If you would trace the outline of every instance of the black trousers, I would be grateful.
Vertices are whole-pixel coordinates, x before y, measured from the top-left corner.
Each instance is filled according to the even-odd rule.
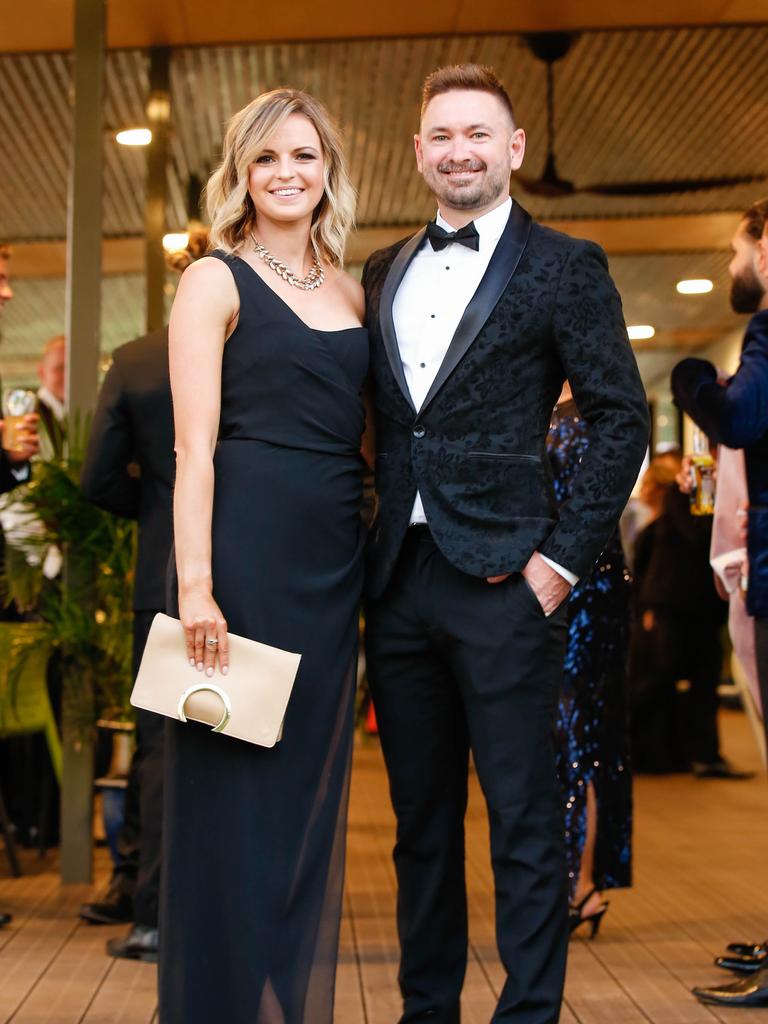
[[[661,772],[687,769],[691,762],[710,764],[720,759],[718,724],[718,689],[722,667],[721,622],[698,617],[674,614],[658,609],[654,611],[654,629],[644,631],[640,620],[635,623],[631,656],[632,734],[633,763],[636,771]],[[678,694],[675,683],[684,679],[691,683],[688,693]]]
[[[768,748],[768,618],[754,618],[756,663],[759,687],[763,712],[763,725],[766,737],[766,744]]]
[[[464,824],[470,747],[488,809],[495,888],[497,943],[507,977],[492,1021],[520,1024],[556,1024],[559,1018],[567,950],[567,889],[562,816],[555,772],[552,731],[566,641],[565,606],[547,620],[523,576],[516,574],[497,586],[461,573],[439,552],[426,527],[410,528],[393,579],[383,597],[366,605],[367,666],[397,822],[394,857],[398,881],[398,927],[401,946],[400,985],[405,1005],[401,1023],[423,1021],[433,1024],[458,1024],[467,953],[467,911],[464,859]]]
[[[163,751],[164,717],[137,709],[137,742],[128,778],[124,823],[118,838],[118,849],[120,860],[115,869],[111,890],[133,896],[134,924],[156,928],[158,920],[163,798]],[[153,610],[139,610],[134,612],[133,673],[136,678],[151,624],[157,612]]]

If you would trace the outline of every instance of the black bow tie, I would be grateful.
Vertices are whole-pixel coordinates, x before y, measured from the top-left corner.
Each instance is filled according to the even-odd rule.
[[[429,222],[426,228],[427,236],[434,251],[441,251],[449,244],[455,242],[479,252],[479,235],[473,221],[454,232],[447,232],[435,222]]]

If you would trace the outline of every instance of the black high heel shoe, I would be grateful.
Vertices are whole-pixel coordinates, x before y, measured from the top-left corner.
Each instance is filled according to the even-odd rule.
[[[590,928],[589,940],[594,940],[598,933],[603,918],[610,904],[607,900],[603,902],[599,910],[586,916],[582,916],[583,909],[591,897],[599,891],[594,887],[583,899],[576,904],[569,904],[569,926],[571,935],[583,924],[588,924]]]

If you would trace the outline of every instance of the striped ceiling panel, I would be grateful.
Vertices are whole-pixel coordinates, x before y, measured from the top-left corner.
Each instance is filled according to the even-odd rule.
[[[444,63],[469,60],[493,64],[507,84],[528,137],[525,174],[540,175],[546,154],[545,70],[515,35],[179,48],[171,58],[172,130],[169,169],[169,228],[181,228],[187,220],[187,192],[191,175],[203,181],[219,157],[227,117],[260,92],[286,83],[307,89],[324,101],[342,125],[353,179],[359,191],[358,223],[363,226],[407,225],[431,217],[434,205],[414,167],[412,136],[418,121],[420,83],[429,71]],[[556,148],[560,175],[581,185],[768,173],[768,26],[584,32],[555,70]],[[14,241],[60,239],[65,236],[71,113],[71,57],[61,54],[0,56],[0,137],[3,141],[0,237]],[[735,321],[727,309],[727,254],[697,256],[613,257],[612,264],[630,320],[652,321],[663,330],[728,330]],[[137,236],[143,232],[145,151],[115,145],[113,131],[142,123],[148,78],[148,54],[134,50],[109,52],[106,79],[104,232],[108,236]],[[535,216],[571,218],[741,210],[768,185],[754,185],[653,198],[602,198],[584,193],[556,200],[530,197],[513,182],[513,191]],[[63,282],[30,279],[18,282],[16,299],[5,314],[0,359],[31,358],[46,337],[62,328]],[[106,278],[103,289],[104,349],[140,331],[143,318],[143,292],[138,277]],[[712,294],[696,300],[681,299],[672,288],[677,277],[710,275],[718,285]]]

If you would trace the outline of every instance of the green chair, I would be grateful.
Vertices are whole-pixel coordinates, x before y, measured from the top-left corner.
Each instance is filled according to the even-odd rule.
[[[0,739],[43,732],[45,736],[51,761],[57,780],[61,783],[62,761],[61,743],[47,688],[47,669],[50,653],[49,647],[44,641],[44,630],[38,623],[22,623],[0,622]],[[3,834],[12,872],[16,877],[21,873],[1,793],[0,796],[0,830]],[[36,635],[40,637],[40,643],[34,644]]]

